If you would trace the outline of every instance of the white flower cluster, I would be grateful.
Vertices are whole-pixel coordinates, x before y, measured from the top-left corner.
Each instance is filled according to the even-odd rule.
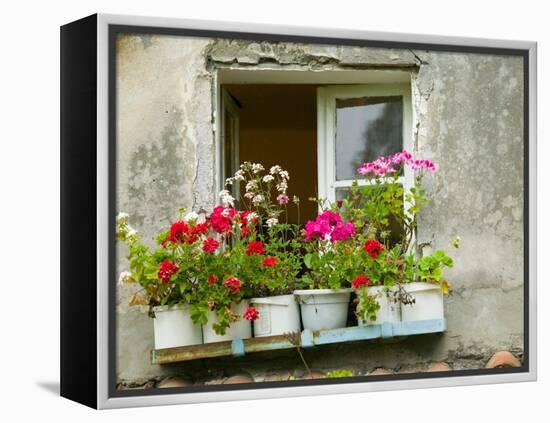
[[[117,222],[117,224],[126,223],[127,223],[129,216],[127,213],[123,212],[119,212],[116,218]]]
[[[244,171],[241,169],[240,169],[235,173],[234,178],[234,180],[237,181],[244,181],[245,179],[244,175]]]
[[[116,218],[117,222],[116,221],[117,226],[116,235],[118,239],[128,244],[132,244],[139,241],[139,236],[137,231],[128,224],[129,215],[123,212],[119,212]]]
[[[271,181],[275,179],[274,175],[278,175],[280,179],[276,186],[277,191],[282,194],[286,194],[288,187],[288,181],[290,178],[288,171],[282,169],[280,165],[275,165],[270,168],[270,172],[269,179]],[[265,182],[265,179],[269,176],[263,178]]]
[[[275,225],[278,224],[278,219],[276,217],[272,217],[266,220],[267,227],[271,227]]]
[[[232,177],[227,178],[225,182],[226,185],[233,185],[234,182],[244,181],[245,179],[243,167],[243,165],[242,164],[240,169],[236,171],[235,175]]]
[[[281,182],[276,185],[276,189],[281,193],[286,194],[286,192],[288,188],[288,184],[286,180],[282,178]]]
[[[126,271],[124,271],[120,273],[118,281],[119,284],[129,284],[136,283],[136,282],[131,273],[132,272]]]
[[[196,212],[192,211],[188,212],[184,215],[183,220],[187,222],[195,222],[198,220],[199,216]]]
[[[279,165],[275,165],[270,168],[270,174],[275,175],[273,174],[279,173],[282,169]]]
[[[271,196],[271,184],[274,184],[277,192],[276,197],[279,205],[287,204],[289,200],[287,194],[288,186],[288,182],[290,178],[288,171],[284,170],[280,165],[274,165],[269,168],[269,172],[262,176],[261,172],[266,170],[262,164],[245,161],[240,166],[239,170],[231,177],[226,179],[226,185],[232,185],[241,181],[245,182],[245,189],[244,198],[250,200],[254,206],[264,207],[268,207],[268,204],[264,204]],[[224,190],[220,192],[220,196],[225,207],[234,207],[234,199],[228,190]],[[278,220],[276,216],[272,216],[265,222],[270,226],[277,224]],[[268,184],[266,187],[262,184]]]
[[[228,190],[221,190],[219,194],[220,197],[223,205],[226,207],[234,207],[234,203],[235,199],[234,198]]]
[[[258,173],[264,170],[264,167],[259,163],[253,163],[252,165],[252,169],[253,173],[257,174]]]
[[[260,194],[256,195],[252,198],[252,203],[256,205],[262,203],[260,202],[264,201],[264,196]]]
[[[258,219],[259,217],[259,215],[255,212],[250,212],[247,216],[247,218],[249,222],[252,222]]]
[[[256,180],[252,180],[248,182],[247,183],[245,187],[246,191],[254,191],[257,187],[257,182]]]

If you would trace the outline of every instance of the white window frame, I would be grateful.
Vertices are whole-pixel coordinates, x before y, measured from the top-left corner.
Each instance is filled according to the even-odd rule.
[[[221,88],[220,129],[219,133],[221,142],[220,155],[220,164],[221,168],[220,183],[220,188],[218,192],[222,189],[225,189],[225,184],[226,178],[231,177],[239,169],[240,163],[240,142],[239,138],[240,124],[239,107],[235,101],[227,91]],[[233,154],[231,158],[231,165],[232,169],[226,169],[226,158],[225,156],[227,136],[226,131],[226,112],[233,118],[233,124],[231,128],[231,139],[233,144],[232,148]],[[239,184],[233,184],[230,190],[235,199],[240,202],[240,188]]]
[[[414,152],[413,131],[413,111],[410,84],[401,84],[343,85],[319,87],[317,91],[318,144],[317,148],[318,160],[318,197],[332,202],[336,201],[336,189],[352,186],[353,180],[336,181],[336,99],[347,99],[361,97],[403,96],[403,149]],[[399,181],[404,188],[406,194],[414,184],[414,174],[410,169],[405,168],[404,175],[399,177]],[[367,185],[371,183],[358,174],[358,185]]]

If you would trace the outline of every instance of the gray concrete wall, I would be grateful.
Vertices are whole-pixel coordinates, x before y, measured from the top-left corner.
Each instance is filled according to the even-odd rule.
[[[439,163],[440,171],[428,183],[431,205],[420,218],[419,242],[435,241],[435,247],[445,248],[457,234],[462,238],[462,248],[454,253],[456,268],[447,274],[455,292],[445,300],[449,329],[444,335],[419,337],[394,344],[369,343],[326,347],[306,354],[310,364],[317,369],[352,368],[363,373],[377,367],[406,368],[433,361],[446,361],[456,368],[475,368],[481,366],[495,350],[511,350],[521,357],[523,349],[523,241],[522,182],[523,72],[521,59],[512,57],[282,43],[278,44],[165,36],[127,36],[119,38],[117,58],[118,127],[117,160],[117,210],[130,213],[132,225],[152,244],[156,231],[167,225],[179,205],[195,209],[211,206],[215,200],[214,164],[215,152],[213,105],[216,69],[223,66],[305,70],[332,70],[356,68],[403,68],[411,72],[416,120],[415,140],[417,151]],[[246,369],[261,381],[267,371],[301,367],[294,352],[276,354],[276,363],[266,367],[266,355],[229,361],[219,360],[162,367],[149,365],[148,354],[153,342],[152,323],[143,309],[127,307],[127,298],[135,288],[119,285],[117,315],[118,377],[121,382],[139,383],[168,374],[186,374],[202,380],[215,369]],[[125,270],[124,249],[119,247],[119,271]]]
[[[152,245],[159,230],[166,227],[176,217],[179,206],[197,210],[202,206],[212,206],[214,199],[214,145],[212,132],[211,73],[206,71],[206,61],[203,51],[210,41],[202,39],[183,39],[175,37],[124,36],[119,38],[117,47],[117,210],[131,213],[131,222],[147,244]],[[163,369],[149,364],[149,352],[153,344],[152,320],[148,318],[146,310],[127,307],[127,302],[135,286],[120,286],[117,301],[117,372],[121,380],[145,380],[163,373]],[[119,272],[125,269],[125,247],[118,246]]]
[[[428,64],[422,66],[415,80],[418,91],[415,98],[419,105],[418,150],[436,161],[441,167],[430,186],[431,202],[419,225],[419,242],[435,240],[436,247],[446,248],[454,236],[460,235],[463,247],[455,253],[456,268],[447,274],[455,290],[446,303],[449,326],[447,348],[493,348],[497,345],[522,348],[523,324],[523,94],[523,63],[521,58],[470,54],[426,53],[418,52],[418,56]]]

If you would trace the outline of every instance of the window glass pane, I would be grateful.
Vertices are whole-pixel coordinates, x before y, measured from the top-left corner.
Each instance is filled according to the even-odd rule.
[[[365,162],[373,161],[379,156],[393,154],[403,149],[403,96],[389,96],[387,97],[365,97],[336,100],[336,138],[335,142],[336,170],[336,180],[351,180],[357,177],[356,169]]]

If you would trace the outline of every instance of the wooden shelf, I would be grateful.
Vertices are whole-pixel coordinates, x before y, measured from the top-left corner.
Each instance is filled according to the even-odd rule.
[[[379,325],[349,327],[329,330],[313,331],[305,330],[298,334],[301,347],[306,348],[322,345],[367,340],[381,339],[442,332],[446,331],[446,319],[436,319],[434,320],[411,321],[395,323],[386,323]],[[229,341],[155,350],[151,351],[151,364],[165,364],[199,359],[230,356],[239,357],[249,353],[296,348],[287,335],[278,335],[274,336],[244,339],[237,338]]]

